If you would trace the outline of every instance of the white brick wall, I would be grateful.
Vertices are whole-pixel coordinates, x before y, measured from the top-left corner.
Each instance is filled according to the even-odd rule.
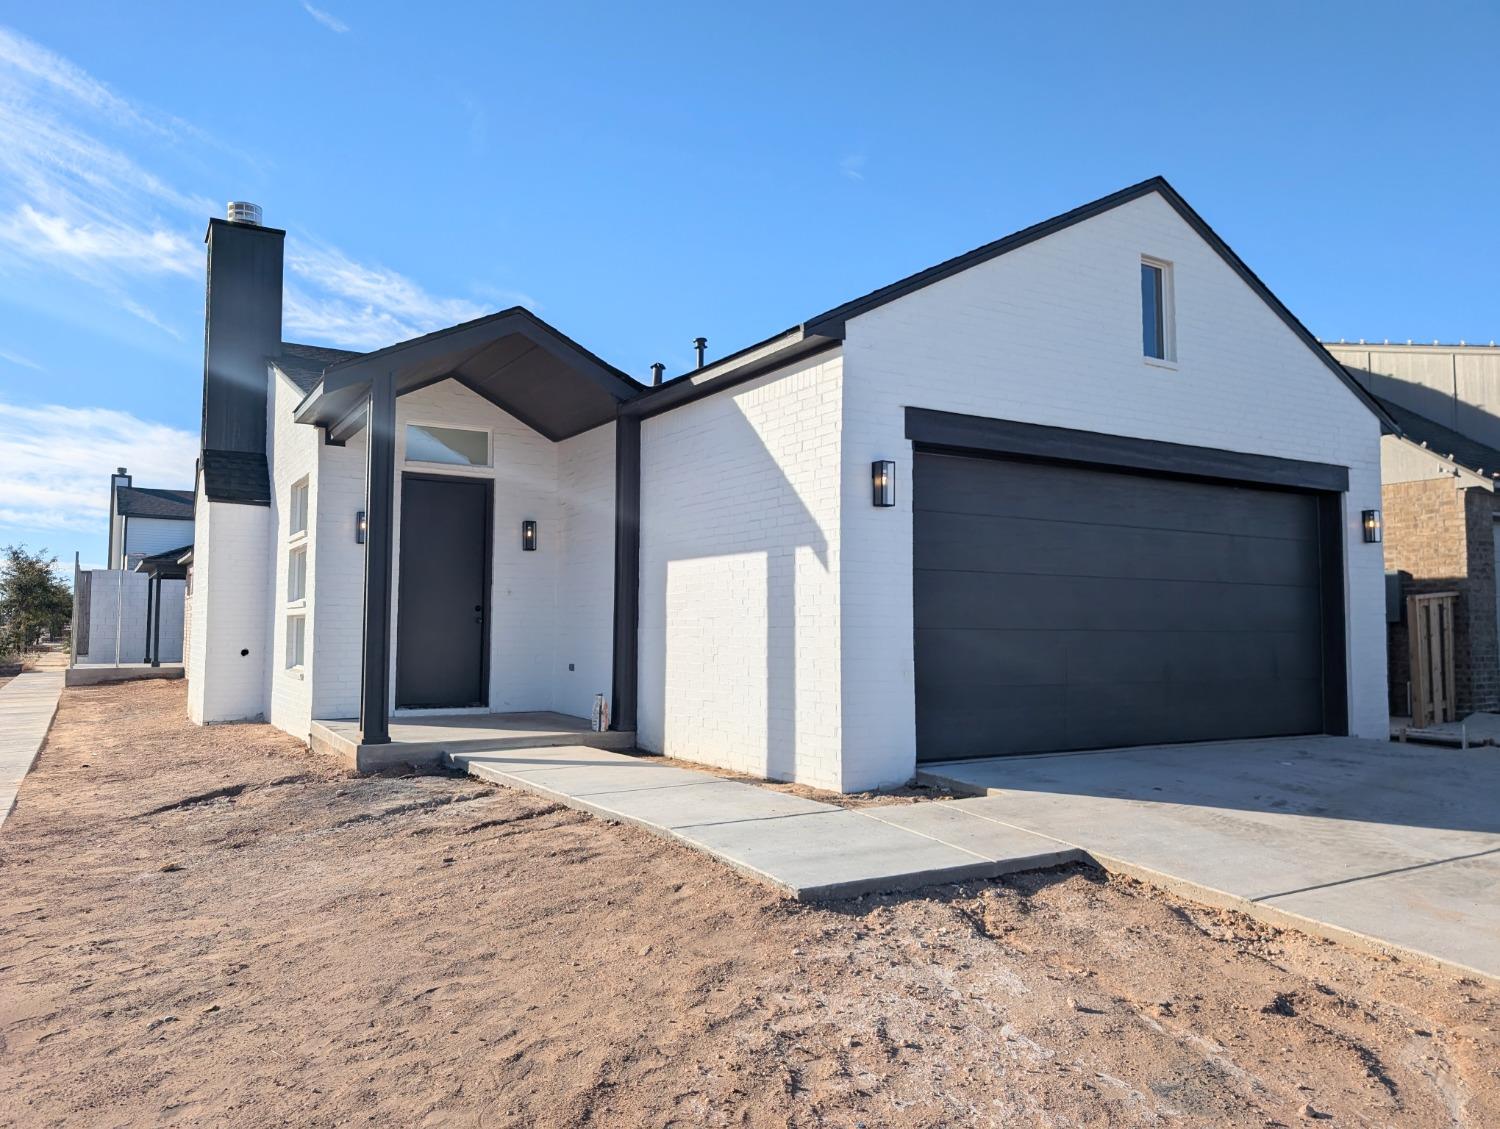
[[[317,556],[320,546],[316,523],[319,479],[318,470],[321,436],[317,429],[291,422],[291,413],[304,394],[289,380],[272,367],[269,377],[268,417],[270,489],[268,585],[269,591],[267,634],[271,642],[266,655],[266,677],[269,688],[269,721],[283,730],[307,741],[312,714],[313,680],[310,659],[315,632],[316,593],[311,580],[317,575]],[[302,671],[287,670],[285,658],[289,614],[295,610],[287,602],[290,552],[304,547],[307,557],[308,594],[301,607],[305,622],[304,665]],[[290,497],[292,487],[305,478],[309,486],[307,535],[293,540],[290,533]],[[347,539],[353,540],[351,519]]]
[[[610,423],[556,445],[558,514],[557,553],[552,709],[575,716],[590,717],[595,694],[602,692],[610,700],[613,665],[614,555],[615,539],[615,426]],[[506,532],[514,543],[519,539],[519,528],[503,532],[498,552],[503,557]]]
[[[192,650],[188,666],[190,718],[199,724],[265,718],[266,708],[270,542],[270,511],[267,507],[206,501],[200,492],[196,514],[191,642]]]
[[[833,788],[842,786],[841,735],[839,569],[841,363],[836,356],[798,364],[642,423],[642,512],[639,656],[639,743],[646,749],[757,774]]]
[[[921,407],[1349,466],[1346,521],[1351,729],[1358,736],[1380,737],[1386,732],[1382,554],[1359,538],[1359,510],[1379,506],[1379,427],[1376,419],[1163,201],[1154,195],[1137,200],[851,320],[845,344],[843,462],[845,495],[842,594],[844,785],[855,788],[902,781],[914,767],[910,444],[904,437],[904,406]],[[1174,263],[1177,369],[1150,366],[1141,359],[1139,263],[1143,254]],[[869,463],[878,457],[898,460],[897,508],[882,510],[869,505]]]
[[[316,548],[309,564],[308,590],[315,613],[309,624],[307,670],[312,686],[312,717],[326,719],[354,717],[358,714],[361,690],[364,547],[355,541],[355,514],[365,509],[366,436],[362,430],[343,447],[320,446],[313,493],[311,521]]]

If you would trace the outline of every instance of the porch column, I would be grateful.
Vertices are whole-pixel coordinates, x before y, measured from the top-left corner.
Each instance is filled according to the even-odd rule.
[[[151,577],[151,583],[154,587],[154,614],[150,628],[152,635],[149,648],[151,666],[160,667],[160,632],[162,593],[162,578],[158,572]]]
[[[640,417],[621,415],[616,420],[614,614],[611,730],[634,731],[637,723],[637,640],[639,593],[640,499]]]
[[[393,373],[385,372],[372,376],[366,415],[366,521],[365,570],[360,727],[362,744],[389,743],[388,721],[395,457],[395,390]]]
[[[151,634],[153,603],[155,593],[154,574],[147,574],[148,592],[148,605],[146,611],[144,653],[142,662],[151,663]]]

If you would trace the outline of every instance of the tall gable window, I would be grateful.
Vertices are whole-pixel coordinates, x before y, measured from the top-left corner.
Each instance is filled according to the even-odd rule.
[[[1172,305],[1172,280],[1170,264],[1156,260],[1143,258],[1141,265],[1141,303],[1143,354],[1148,359],[1175,361],[1174,324]]]

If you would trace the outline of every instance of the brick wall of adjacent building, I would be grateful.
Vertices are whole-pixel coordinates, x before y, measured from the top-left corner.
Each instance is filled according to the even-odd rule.
[[[1389,626],[1390,711],[1401,716],[1409,711],[1410,645],[1404,608],[1406,595],[1443,591],[1457,592],[1454,631],[1455,699],[1460,717],[1476,710],[1500,710],[1500,632],[1497,621],[1494,537],[1495,495],[1484,489],[1461,489],[1447,476],[1423,481],[1387,484],[1382,489],[1386,570],[1402,573],[1403,621]]]

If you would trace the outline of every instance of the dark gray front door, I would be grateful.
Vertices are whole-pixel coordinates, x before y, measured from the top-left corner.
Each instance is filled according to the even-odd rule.
[[[1018,753],[1313,733],[1324,731],[1319,507],[1316,495],[1042,463],[918,453],[914,464],[915,669],[918,758],[925,761]]]
[[[407,475],[402,479],[400,563],[397,639],[396,705],[405,708],[469,707],[487,704],[486,671],[490,537],[491,483],[487,480]]]

